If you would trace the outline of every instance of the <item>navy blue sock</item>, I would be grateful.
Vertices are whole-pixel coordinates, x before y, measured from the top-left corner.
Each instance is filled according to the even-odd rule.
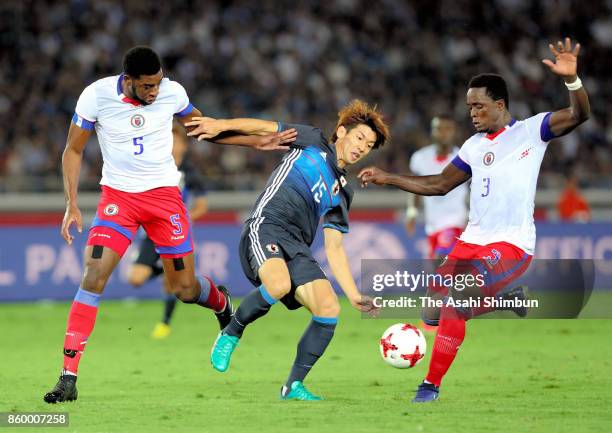
[[[317,361],[323,354],[333,337],[338,318],[326,318],[314,316],[306,329],[297,347],[297,352],[295,360],[286,384],[289,389],[294,381],[303,381],[306,376]]]
[[[177,299],[175,295],[171,294],[166,294],[164,301],[164,306],[163,323],[169,325],[175,308],[177,303]]]
[[[263,285],[253,291],[243,299],[227,327],[223,331],[225,334],[241,338],[244,330],[246,326],[264,315],[270,310],[271,306],[278,301],[270,296]]]

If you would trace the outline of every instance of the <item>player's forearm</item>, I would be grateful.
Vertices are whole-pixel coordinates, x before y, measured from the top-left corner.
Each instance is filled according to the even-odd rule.
[[[277,132],[278,128],[278,123],[276,122],[258,119],[246,118],[238,118],[234,119],[220,119],[219,122],[221,123],[223,131],[232,131],[247,135],[265,135]]]
[[[352,275],[347,257],[343,246],[332,246],[326,245],[325,249],[327,258],[331,269],[334,276],[346,296],[350,299],[354,299],[360,295]]]
[[[590,104],[587,91],[582,85],[578,90],[569,90],[570,102],[570,109],[576,126],[586,121],[590,116]],[[572,77],[568,77],[564,78],[565,82],[571,86],[571,83],[575,83],[578,78],[579,77],[576,76]]]
[[[443,181],[440,175],[424,176],[414,176],[389,173],[385,178],[385,184],[394,186],[411,193],[428,196],[444,195],[451,190]]]
[[[248,147],[255,147],[259,143],[258,138],[259,134],[247,135],[226,133],[222,133],[217,137],[211,140],[213,142],[218,144],[231,145],[241,146]]]
[[[62,156],[62,166],[63,180],[66,204],[69,206],[77,206],[77,200],[78,182],[80,171],[82,158],[82,154],[70,147],[66,147]]]

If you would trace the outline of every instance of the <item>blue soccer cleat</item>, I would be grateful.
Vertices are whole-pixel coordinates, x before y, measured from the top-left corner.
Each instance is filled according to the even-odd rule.
[[[220,372],[225,372],[229,367],[232,354],[239,342],[239,338],[234,336],[228,335],[220,332],[213,346],[211,353],[211,363],[214,369]]]
[[[422,382],[418,387],[416,394],[412,401],[414,403],[421,403],[434,401],[438,399],[439,393],[439,388],[433,384]]]
[[[304,386],[303,382],[299,381],[293,381],[289,389],[285,384],[281,389],[280,399],[283,400],[314,401],[318,401],[322,400],[322,398],[313,394]]]

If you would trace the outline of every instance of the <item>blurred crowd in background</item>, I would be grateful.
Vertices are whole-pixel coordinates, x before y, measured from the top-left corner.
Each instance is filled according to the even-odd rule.
[[[457,145],[473,133],[465,105],[466,85],[472,75],[483,72],[498,72],[506,78],[510,89],[510,110],[517,119],[567,106],[569,97],[561,79],[549,72],[540,59],[550,57],[547,44],[567,35],[583,44],[578,71],[591,96],[592,118],[576,132],[552,143],[543,164],[542,187],[560,187],[569,174],[583,187],[608,187],[612,185],[612,112],[607,109],[612,101],[612,83],[608,78],[612,60],[612,1],[517,0],[472,1],[462,0],[427,0],[228,1],[184,0],[150,2],[101,0],[43,1],[5,0],[0,5],[0,191],[61,191],[61,155],[77,98],[85,86],[99,78],[120,73],[123,53],[133,45],[148,44],[162,56],[165,75],[183,84],[195,106],[210,117],[255,117],[318,125],[330,136],[340,107],[354,97],[362,98],[381,107],[392,129],[392,142],[368,160],[391,170],[408,172],[408,162],[413,150],[429,143],[429,119],[440,112],[451,113],[461,125]],[[193,142],[190,159],[201,168],[210,189],[260,189],[281,155]],[[96,190],[101,171],[101,157],[95,134],[86,149],[80,190]]]

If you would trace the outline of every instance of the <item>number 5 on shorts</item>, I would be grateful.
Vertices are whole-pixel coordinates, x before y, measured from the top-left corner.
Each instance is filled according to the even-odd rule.
[[[182,228],[181,224],[179,220],[180,218],[180,214],[174,214],[170,216],[171,225],[172,224],[175,228],[176,226],[176,230],[172,230],[174,235],[178,235],[182,234]]]

